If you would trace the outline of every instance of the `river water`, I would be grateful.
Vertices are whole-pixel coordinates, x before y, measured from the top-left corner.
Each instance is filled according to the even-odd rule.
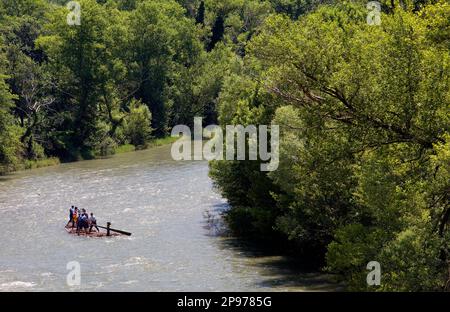
[[[268,255],[258,250],[248,248],[237,240],[220,234],[222,227],[204,215],[215,216],[226,207],[226,202],[213,188],[209,178],[207,163],[202,161],[182,162],[173,161],[170,156],[170,145],[142,151],[122,154],[106,159],[79,162],[21,172],[0,178],[0,291],[272,291],[330,290],[334,288],[322,274],[302,272],[289,258],[278,255]],[[71,204],[95,212],[100,226],[111,220],[113,227],[134,233],[131,237],[89,238],[70,235],[63,228],[68,218],[68,209]],[[69,286],[66,281],[69,270],[66,264],[74,260],[80,264],[81,282],[79,286]]]

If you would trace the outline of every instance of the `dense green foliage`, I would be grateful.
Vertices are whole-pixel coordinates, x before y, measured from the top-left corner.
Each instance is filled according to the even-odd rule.
[[[0,174],[19,168],[22,164],[54,157],[64,160],[86,159],[145,146],[151,137],[165,137],[176,123],[192,126],[194,116],[202,116],[205,124],[280,124],[280,166],[275,172],[261,172],[257,161],[215,161],[210,164],[210,175],[231,206],[225,217],[235,234],[266,240],[287,242],[291,249],[325,269],[342,277],[352,290],[443,290],[449,278],[450,160],[450,3],[444,0],[382,0],[381,25],[367,25],[367,0],[81,0],[81,25],[68,25],[66,0],[0,0]],[[368,261],[379,261],[382,269],[382,286],[367,288],[366,279]]]
[[[233,53],[231,49],[221,44],[207,54],[206,49],[209,36],[208,27],[201,25],[188,15],[186,9],[175,1],[107,1],[81,0],[81,25],[69,25],[66,18],[70,12],[65,6],[66,1],[22,0],[18,1],[2,0],[0,4],[0,18],[2,62],[1,78],[2,94],[2,153],[0,173],[15,169],[20,162],[56,157],[65,160],[87,159],[113,153],[119,146],[131,143],[137,147],[145,146],[150,137],[165,137],[174,124],[192,124],[193,116],[204,116],[208,122],[216,122],[215,103],[221,88],[223,77],[232,64]]]
[[[258,166],[244,162],[216,162],[211,165],[211,175],[232,205],[228,218],[231,225],[243,234],[259,237],[283,235],[305,257],[316,255],[323,259],[325,269],[340,274],[352,289],[374,289],[366,285],[367,263],[373,260],[381,263],[382,283],[376,290],[438,290],[444,288],[448,280],[450,195],[449,155],[450,53],[449,47],[450,5],[444,0],[422,7],[417,3],[407,2],[384,11],[380,27],[366,24],[367,9],[358,1],[320,7],[295,22],[279,14],[267,18],[258,35],[247,44],[245,65],[234,78],[227,80],[219,99],[218,109],[222,123],[264,124],[273,123],[281,125],[280,168],[268,174],[259,171]]]
[[[4,81],[9,77],[5,75],[4,63],[4,58],[2,54],[0,54],[0,125],[0,172],[8,170],[17,163],[17,159],[20,154],[20,143],[19,139],[20,133],[20,129],[14,124],[11,109],[13,105],[13,96],[8,85]]]

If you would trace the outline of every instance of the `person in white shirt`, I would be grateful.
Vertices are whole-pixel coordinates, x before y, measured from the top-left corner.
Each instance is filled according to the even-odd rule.
[[[89,232],[91,232],[93,227],[94,227],[98,230],[96,231],[99,232],[99,228],[97,226],[96,219],[93,213],[92,212],[90,213],[89,222],[90,225]]]

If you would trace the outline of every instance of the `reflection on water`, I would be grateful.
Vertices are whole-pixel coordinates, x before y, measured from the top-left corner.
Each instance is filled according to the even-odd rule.
[[[256,286],[266,291],[270,289],[276,291],[326,291],[345,290],[342,286],[332,282],[332,277],[328,275],[317,272],[312,272],[308,269],[302,267],[298,260],[285,255],[279,255],[268,252],[266,248],[260,247],[254,245],[235,238],[230,237],[221,239],[220,248],[232,250],[235,254],[244,264],[254,268],[259,274],[258,279],[254,281]]]
[[[286,258],[278,256],[266,256],[251,249],[234,239],[223,237],[224,227],[217,215],[217,211],[226,207],[226,201],[213,191],[206,162],[175,162],[170,157],[170,145],[145,151],[123,154],[107,159],[80,162],[23,172],[0,178],[0,291],[73,291],[201,291],[316,290],[333,288],[324,276],[299,272]],[[77,237],[67,234],[63,228],[68,219],[68,207],[73,204],[95,213],[100,226],[111,220],[113,228],[123,229],[133,233],[132,237],[96,238]],[[67,265],[68,261],[78,261],[81,266],[81,286],[72,288],[66,285]]]

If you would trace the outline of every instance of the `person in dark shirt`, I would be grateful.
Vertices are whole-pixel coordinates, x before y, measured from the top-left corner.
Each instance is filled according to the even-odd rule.
[[[66,225],[67,228],[70,222],[71,224],[71,221],[73,226],[73,215],[75,210],[75,208],[76,207],[72,206],[71,207],[69,210],[69,220],[67,224]]]
[[[85,209],[82,209],[78,220],[77,229],[77,233],[79,236],[81,228],[82,230],[83,228],[86,234],[89,226],[88,223],[88,218],[89,220],[88,214],[87,214]]]

